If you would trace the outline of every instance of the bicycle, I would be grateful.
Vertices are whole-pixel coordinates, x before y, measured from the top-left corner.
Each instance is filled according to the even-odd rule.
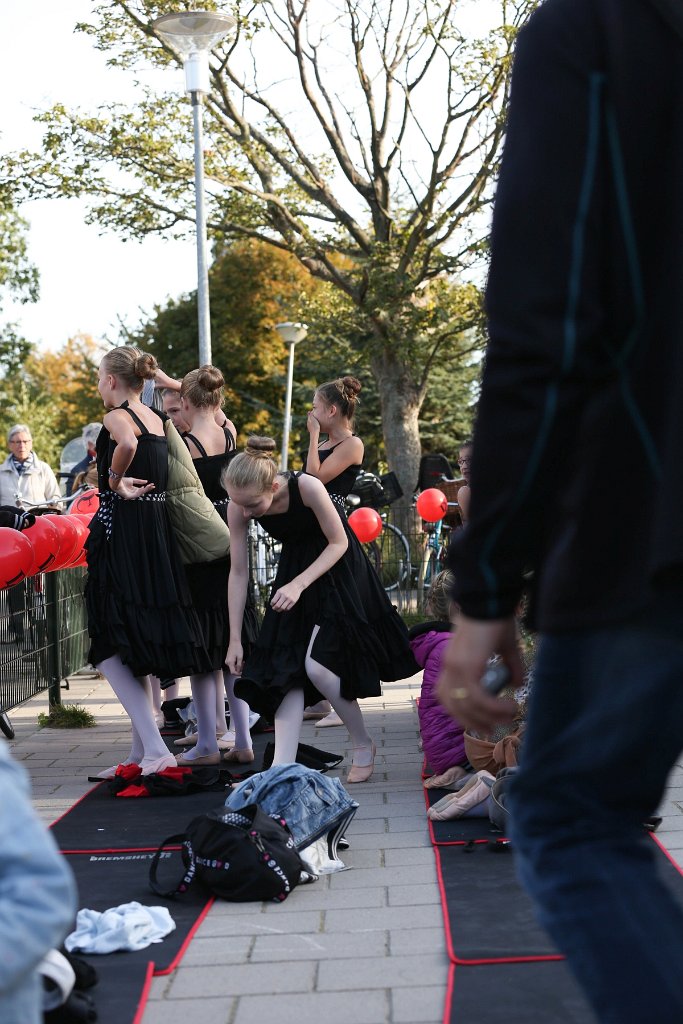
[[[346,505],[349,510],[359,507],[370,507],[376,510],[382,520],[382,531],[374,541],[362,544],[364,550],[380,580],[385,591],[389,593],[407,584],[412,576],[413,568],[411,562],[409,541],[400,529],[388,521],[387,507],[403,494],[394,473],[388,473],[381,477],[367,471],[361,471],[356,478],[353,491],[347,496]]]
[[[428,589],[439,572],[446,568],[446,559],[450,535],[454,527],[452,523],[447,522],[448,517],[453,519],[453,512],[448,512],[446,517],[435,522],[425,522],[423,528],[425,539],[423,543],[423,551],[418,574],[418,587],[422,589]],[[454,483],[448,477],[442,476],[435,486],[442,485],[446,490],[445,485]],[[452,501],[447,498],[448,508],[455,511],[459,507],[457,501]]]
[[[252,588],[252,596],[257,607],[261,608],[267,600],[276,576],[281,549],[281,542],[276,540],[267,533],[255,520],[251,519],[248,525],[248,559],[250,584]]]

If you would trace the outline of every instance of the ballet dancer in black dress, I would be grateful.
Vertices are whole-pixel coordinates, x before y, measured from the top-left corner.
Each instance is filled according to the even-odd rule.
[[[350,783],[366,782],[372,775],[376,748],[367,731],[357,699],[381,695],[381,681],[407,677],[417,671],[408,643],[405,626],[388,599],[368,561],[321,482],[308,474],[279,474],[270,454],[276,449],[273,439],[251,437],[245,451],[233,459],[221,478],[231,500],[228,507],[232,560],[228,591],[230,634],[227,662],[231,671],[241,675],[235,690],[255,710],[275,718],[275,764],[295,762],[304,705],[327,698],[350,732],[354,761],[346,779]],[[240,630],[248,587],[247,524],[251,517],[283,544],[271,596],[253,652],[244,659]]]
[[[249,705],[234,695],[234,676],[223,669],[229,638],[227,591],[230,560],[227,556],[218,560],[187,565],[186,570],[192,596],[214,672],[211,684],[204,678],[191,677],[192,691],[197,719],[197,741],[195,747],[176,757],[179,765],[214,764],[220,761],[219,748],[225,728],[224,700],[227,693],[232,728],[235,733],[234,747],[225,758],[242,764],[254,761],[249,725]],[[221,473],[236,452],[234,425],[218,426],[216,412],[222,407],[225,381],[219,369],[208,365],[192,371],[183,378],[180,391],[181,414],[190,428],[183,436],[206,494],[226,521],[228,498],[221,484]],[[249,607],[243,621],[242,640],[245,651],[250,649],[258,629],[254,608]]]
[[[132,721],[132,748],[125,762],[140,764],[144,775],[175,766],[175,759],[168,751],[155,722],[147,677],[151,673],[163,678],[210,671],[209,660],[164,502],[169,461],[161,414],[141,404],[140,396],[144,381],[155,376],[156,359],[129,345],[110,350],[100,363],[98,389],[107,410],[96,446],[101,506],[91,521],[87,546],[88,577],[85,592],[91,648],[88,658],[107,679]],[[99,774],[111,778],[116,766]]]

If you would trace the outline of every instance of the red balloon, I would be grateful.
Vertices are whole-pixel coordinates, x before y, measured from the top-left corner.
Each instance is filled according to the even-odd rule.
[[[99,509],[99,496],[97,490],[90,489],[85,491],[75,499],[69,510],[69,514],[93,514]]]
[[[58,531],[60,540],[60,551],[55,561],[50,567],[50,571],[63,568],[75,557],[81,543],[80,532],[73,518],[69,515],[47,514],[44,518],[48,519]]]
[[[8,527],[0,527],[0,588],[4,589],[18,584],[29,575],[34,561],[34,551],[31,542],[20,532]]]
[[[31,543],[34,555],[34,560],[29,576],[49,570],[59,554],[60,540],[58,532],[54,525],[44,516],[37,516],[34,525],[26,529],[23,534]]]
[[[77,564],[79,564],[84,552],[84,545],[89,535],[88,523],[85,521],[91,518],[80,514],[76,514],[70,517],[74,526],[76,526],[78,537],[76,545],[71,558],[68,562],[63,565],[63,568],[70,568]]]
[[[358,539],[361,543],[368,543],[375,540],[381,532],[383,527],[382,519],[377,511],[371,508],[365,507],[354,510],[349,517],[349,524]]]
[[[416,506],[418,512],[423,519],[428,522],[436,522],[444,517],[448,511],[448,500],[442,491],[436,488],[430,488],[421,492],[417,499]]]

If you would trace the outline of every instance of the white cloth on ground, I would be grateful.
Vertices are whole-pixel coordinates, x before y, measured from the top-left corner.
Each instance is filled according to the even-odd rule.
[[[153,943],[161,942],[176,926],[167,908],[159,906],[144,906],[137,902],[132,902],[100,912],[85,908],[78,911],[75,930],[65,939],[65,947],[70,952],[107,954],[116,951],[132,951],[142,949]]]

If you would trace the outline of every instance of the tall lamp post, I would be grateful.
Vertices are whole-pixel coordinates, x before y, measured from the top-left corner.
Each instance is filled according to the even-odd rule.
[[[286,470],[288,466],[288,451],[291,417],[291,404],[293,384],[294,353],[295,345],[306,337],[308,329],[307,324],[291,322],[284,322],[275,325],[276,329],[289,348],[288,369],[286,390],[281,459],[281,470]]]
[[[197,280],[199,359],[199,365],[211,364],[211,346],[204,178],[203,130],[202,116],[203,98],[210,90],[209,64],[208,55],[211,50],[236,24],[236,19],[231,16],[209,11],[195,10],[166,14],[152,22],[152,27],[157,35],[182,56],[186,81],[186,90],[191,99],[193,114],[197,264]]]

